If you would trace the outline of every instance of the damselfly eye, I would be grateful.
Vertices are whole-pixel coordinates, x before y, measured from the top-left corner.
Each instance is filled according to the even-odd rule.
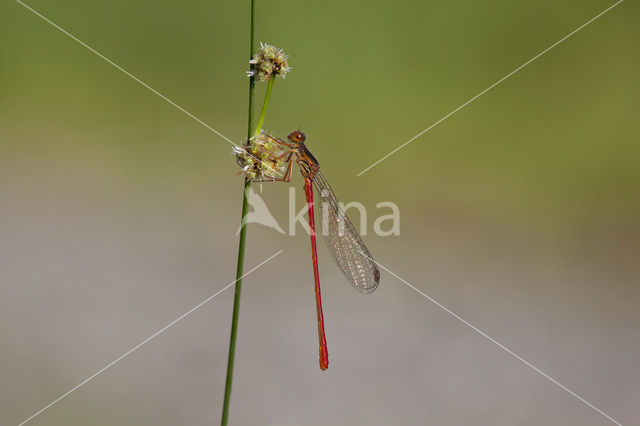
[[[297,131],[293,131],[288,137],[291,141],[296,142],[300,142],[299,132]]]

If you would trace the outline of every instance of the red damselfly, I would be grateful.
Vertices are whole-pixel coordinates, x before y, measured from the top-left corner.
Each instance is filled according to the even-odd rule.
[[[340,206],[335,194],[321,172],[318,162],[305,145],[306,135],[300,131],[295,131],[288,135],[288,142],[277,138],[263,135],[266,139],[260,146],[263,151],[265,146],[278,154],[269,158],[265,157],[263,152],[256,152],[261,158],[261,164],[252,163],[248,165],[245,157],[237,157],[246,174],[250,167],[257,167],[256,170],[264,170],[268,168],[283,174],[283,178],[258,172],[253,176],[253,180],[262,182],[275,181],[290,182],[294,159],[297,164],[304,179],[304,186],[308,209],[317,314],[319,345],[319,363],[322,370],[326,369],[329,363],[323,316],[316,243],[316,231],[314,209],[314,187],[320,196],[322,205],[323,223],[327,228],[322,233],[328,248],[340,270],[357,290],[366,294],[373,292],[379,284],[380,273],[367,248],[353,225]],[[277,144],[280,149],[274,150],[268,144]]]

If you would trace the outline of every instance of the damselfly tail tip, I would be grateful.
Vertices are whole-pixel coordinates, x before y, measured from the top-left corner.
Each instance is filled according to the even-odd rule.
[[[323,371],[327,369],[329,365],[329,359],[328,352],[326,348],[326,346],[321,346],[319,349],[319,365],[321,370]]]

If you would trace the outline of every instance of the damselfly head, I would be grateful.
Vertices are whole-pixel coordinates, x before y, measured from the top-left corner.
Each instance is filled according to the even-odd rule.
[[[295,143],[303,143],[306,139],[306,135],[302,132],[298,130],[296,130],[289,134],[288,137],[289,140]]]

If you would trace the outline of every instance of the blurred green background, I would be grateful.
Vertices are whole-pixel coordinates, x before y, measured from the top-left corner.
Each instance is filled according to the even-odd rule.
[[[640,302],[638,256],[640,252],[640,144],[635,124],[640,107],[640,6],[626,1],[360,177],[356,174],[614,3],[602,1],[306,2],[258,1],[257,38],[286,50],[294,71],[276,83],[265,127],[279,136],[299,127],[308,134],[308,144],[343,202],[358,200],[369,208],[369,249],[380,262],[619,421],[628,425],[640,421]],[[15,2],[0,4],[0,316],[0,423],[14,426],[234,279],[242,187],[230,144]],[[331,366],[325,374],[318,371],[309,242],[302,231],[292,238],[252,224],[248,236],[247,269],[283,248],[285,252],[245,279],[231,424],[300,425],[354,424],[451,425],[603,425],[611,422],[384,272],[380,289],[366,298],[355,293],[341,276],[323,246],[320,255]],[[32,0],[27,4],[232,140],[241,143],[246,135],[248,30],[248,2],[84,2]],[[232,297],[229,290],[28,423],[35,425],[217,425],[221,408]],[[379,201],[394,201],[401,209],[401,236],[381,238],[370,232]],[[289,195],[285,184],[269,184],[261,195],[286,230]],[[265,85],[258,85],[258,105]]]

